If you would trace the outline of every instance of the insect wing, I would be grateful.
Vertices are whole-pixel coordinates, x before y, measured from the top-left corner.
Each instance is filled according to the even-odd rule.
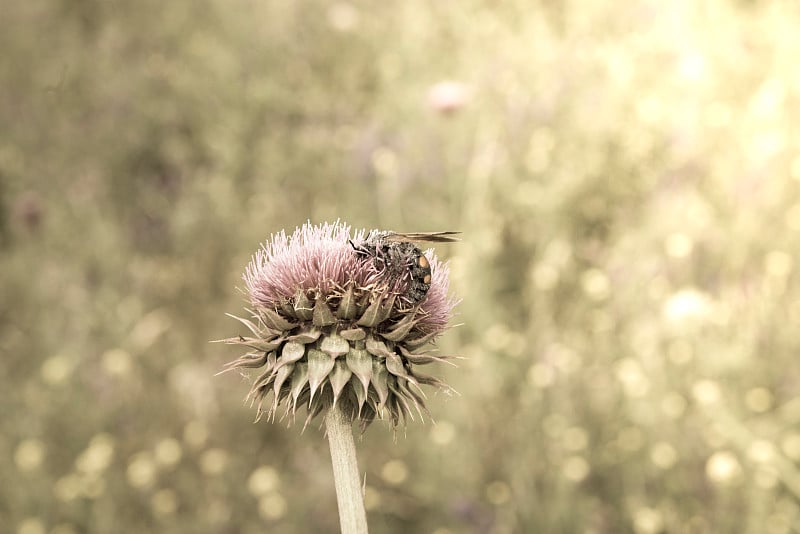
[[[405,233],[389,232],[383,239],[389,242],[411,241],[424,242],[453,242],[461,240],[456,236],[461,234],[461,232],[447,231],[443,232],[431,232],[409,233]]]

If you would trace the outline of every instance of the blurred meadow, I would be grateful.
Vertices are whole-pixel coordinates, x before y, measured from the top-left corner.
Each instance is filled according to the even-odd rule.
[[[796,271],[800,238],[800,7],[795,2],[758,0],[426,2],[194,0],[36,0],[4,3],[0,27],[0,373],[0,531],[20,534],[337,532],[338,522],[328,448],[318,425],[253,423],[254,410],[242,403],[250,384],[237,374],[213,375],[239,352],[208,341],[235,335],[243,328],[224,314],[241,312],[241,272],[261,242],[280,229],[339,219],[358,227],[411,231],[462,230],[463,242],[436,248],[450,262],[454,292],[462,299],[456,326],[437,342],[442,353],[466,355],[458,368],[436,368],[461,396],[429,395],[435,424],[414,422],[394,435],[385,423],[375,422],[357,444],[373,533],[800,533],[800,288]]]

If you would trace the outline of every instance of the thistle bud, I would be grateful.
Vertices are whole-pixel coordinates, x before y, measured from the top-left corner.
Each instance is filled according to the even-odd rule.
[[[257,369],[248,397],[257,407],[257,418],[295,415],[298,408],[307,407],[307,422],[337,404],[346,418],[359,421],[364,429],[374,418],[386,416],[393,427],[426,412],[422,384],[449,392],[450,388],[438,378],[417,372],[417,366],[452,359],[421,349],[445,330],[456,302],[448,296],[448,268],[429,251],[423,252],[405,242],[408,258],[385,246],[391,254],[381,254],[381,248],[375,245],[377,237],[391,233],[358,231],[352,236],[350,227],[340,222],[315,226],[308,223],[288,237],[283,231],[272,236],[253,257],[243,276],[250,303],[249,317],[236,317],[250,333],[221,341],[246,348],[248,352],[225,366],[225,370]],[[414,275],[424,268],[425,276],[416,279]]]

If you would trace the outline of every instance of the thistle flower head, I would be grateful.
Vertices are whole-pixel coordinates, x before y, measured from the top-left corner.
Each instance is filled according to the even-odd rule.
[[[299,406],[308,409],[307,422],[336,403],[348,418],[360,421],[364,427],[380,414],[386,414],[393,426],[425,411],[422,384],[449,391],[449,387],[435,377],[419,373],[414,367],[451,358],[419,350],[445,330],[456,302],[448,296],[448,265],[439,262],[431,250],[424,252],[406,241],[384,246],[382,239],[388,233],[357,231],[352,233],[350,227],[340,222],[315,226],[308,223],[288,236],[284,231],[274,235],[253,257],[243,276],[251,307],[249,318],[236,318],[250,330],[248,337],[239,336],[222,341],[248,348],[248,352],[225,366],[226,370],[256,368],[260,373],[254,380],[248,398],[257,403],[258,419],[264,414],[273,419],[283,405],[283,416],[295,414]]]

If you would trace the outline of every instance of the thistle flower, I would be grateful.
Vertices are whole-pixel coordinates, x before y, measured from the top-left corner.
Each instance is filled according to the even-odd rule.
[[[265,414],[274,421],[281,406],[285,405],[282,416],[295,415],[298,408],[305,406],[309,412],[305,423],[336,405],[347,420],[360,422],[363,429],[376,417],[386,414],[393,427],[426,411],[421,384],[450,392],[450,388],[438,378],[419,373],[415,366],[451,359],[420,349],[446,330],[455,302],[448,295],[448,269],[429,249],[420,263],[430,265],[429,287],[422,298],[411,298],[412,269],[390,265],[365,252],[374,237],[384,233],[357,231],[351,236],[350,226],[337,222],[315,226],[308,223],[288,237],[284,232],[273,235],[253,257],[243,276],[251,307],[248,318],[235,317],[247,327],[252,336],[231,338],[222,341],[247,348],[248,352],[225,366],[225,370],[254,368],[261,372],[253,382],[248,398],[257,405],[257,421]]]

